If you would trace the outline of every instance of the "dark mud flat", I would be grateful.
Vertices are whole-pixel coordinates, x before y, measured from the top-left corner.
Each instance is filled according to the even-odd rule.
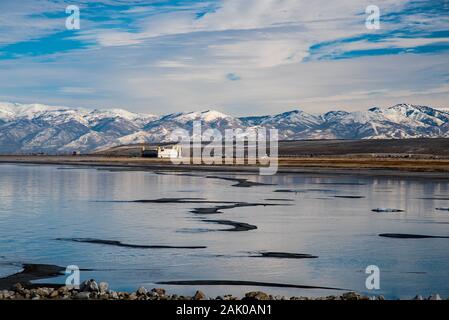
[[[449,236],[437,236],[427,235],[407,234],[381,234],[378,236],[387,238],[406,239],[449,239]]]
[[[256,230],[257,226],[246,223],[233,221],[229,220],[202,220],[202,221],[210,223],[214,223],[222,225],[228,225],[233,227],[232,229],[216,230],[213,231],[239,232],[243,232],[245,231]]]
[[[228,201],[220,201],[208,200],[204,198],[161,198],[159,199],[143,199],[139,200],[121,201],[120,200],[116,201],[99,201],[101,202],[105,202],[128,203],[132,203],[153,204],[233,204],[231,205],[238,204],[248,204],[244,202],[238,203],[240,202]],[[270,204],[257,203],[256,203],[250,205],[268,205]]]
[[[230,209],[237,207],[233,205],[229,205],[231,206],[219,206],[208,208],[195,208],[189,212],[203,215],[208,215],[219,214],[223,213],[223,212],[219,210]]]
[[[280,204],[275,204],[253,203],[242,203],[238,202],[240,203],[236,203],[229,205],[217,206],[206,208],[195,208],[189,212],[193,213],[205,215],[210,214],[217,214],[224,213],[220,210],[227,210],[237,208],[249,207],[268,206],[280,206]]]
[[[211,203],[211,202],[207,202],[207,200],[203,198],[161,198],[157,199],[151,199],[129,200],[103,200],[93,201],[95,202],[116,203],[139,203],[160,204],[170,204],[191,203]],[[218,203],[223,203],[221,202],[216,202]]]
[[[276,193],[294,193],[296,194],[301,193],[305,193],[307,192],[303,190],[299,190],[285,189],[280,189],[273,191]]]
[[[59,276],[64,275],[65,268],[60,267],[55,265],[35,264],[24,264],[21,272],[1,278],[0,279],[0,290],[6,290],[10,289],[14,284],[21,283],[25,287],[40,287],[44,286],[49,287],[58,287],[61,285],[57,285],[51,284],[47,285],[39,284],[35,285],[31,283],[31,281],[50,278]]]
[[[402,213],[406,211],[399,209],[383,208],[376,208],[378,209],[373,209],[370,211],[377,213]]]
[[[211,179],[218,179],[227,181],[236,182],[237,183],[231,186],[235,187],[248,188],[256,186],[269,186],[274,184],[270,184],[255,182],[250,181],[247,179],[238,178],[234,178],[215,176],[206,176],[206,178]]]
[[[336,195],[338,196],[334,196],[334,198],[350,199],[363,199],[366,197],[362,196],[355,196],[347,195],[349,196],[342,195],[340,196]]]
[[[111,201],[114,202],[120,202],[137,203],[168,204],[172,204],[193,203],[224,203],[222,202],[207,201],[205,198],[161,198],[159,199],[148,199],[125,201]]]
[[[63,241],[67,241],[83,243],[98,244],[114,246],[121,247],[139,249],[193,249],[191,250],[198,249],[206,249],[206,246],[178,246],[156,245],[141,245],[129,244],[123,243],[119,241],[109,240],[96,239],[86,238],[59,238],[54,240]]]
[[[191,280],[189,281],[173,281],[159,282],[156,284],[167,285],[196,286],[241,286],[264,287],[286,288],[309,289],[337,290],[340,291],[347,290],[349,289],[345,289],[330,287],[315,286],[305,285],[285,284],[281,283],[257,282],[249,281],[225,280]]]
[[[265,206],[274,206],[289,205],[287,204],[259,203],[236,202],[228,201],[213,201],[207,200],[203,198],[162,198],[160,199],[139,200],[123,201],[108,201],[106,202],[123,203],[130,203],[153,204],[219,204],[219,205],[207,208],[195,208],[190,211],[191,213],[207,215],[205,214],[217,214],[224,213],[220,210],[227,210],[237,208],[250,207]]]
[[[260,203],[250,203],[244,202],[226,201],[212,200],[208,200],[204,198],[161,198],[159,199],[147,199],[124,201],[119,200],[107,201],[97,201],[100,202],[127,203],[160,204],[228,204],[234,206],[276,206],[280,204]]]
[[[252,257],[268,258],[289,259],[316,259],[320,257],[308,254],[293,253],[277,252],[260,252],[256,255],[249,256]]]

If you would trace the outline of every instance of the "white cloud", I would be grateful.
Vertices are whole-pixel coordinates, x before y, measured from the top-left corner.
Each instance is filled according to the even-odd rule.
[[[341,0],[336,4],[323,0],[310,1],[306,0],[223,0],[220,7],[216,10],[209,12],[198,18],[195,10],[165,12],[140,21],[140,30],[136,32],[89,30],[82,30],[81,39],[96,40],[98,44],[105,46],[118,46],[141,43],[148,39],[165,36],[182,35],[201,32],[221,32],[235,30],[250,30],[254,31],[263,30],[267,33],[271,33],[273,28],[292,28],[283,31],[296,36],[298,41],[302,42],[305,46],[318,42],[366,32],[363,14],[367,5],[372,3],[368,0]],[[404,0],[378,0],[377,4],[387,11],[400,8],[408,1]]]
[[[253,40],[245,41],[229,44],[218,44],[210,45],[209,49],[212,55],[228,64],[245,68],[248,67],[262,67],[260,68],[271,67],[291,63],[297,63],[302,61],[308,54],[309,47],[295,39],[267,39],[263,40]]]
[[[55,3],[46,1],[40,1],[24,0],[19,3],[16,1],[7,1],[0,1],[0,46],[39,38],[53,33],[58,30],[63,30],[65,27],[64,20],[59,21],[45,17],[44,13],[55,11],[58,7]]]
[[[331,48],[327,48],[323,51],[327,54],[332,53],[336,54],[351,51],[365,50],[386,49],[402,49],[413,48],[435,44],[449,44],[449,37],[420,38],[416,37],[417,38],[394,38],[386,39],[382,41],[374,42],[370,42],[366,40],[363,40],[346,43],[338,43],[334,45]]]
[[[10,61],[0,60],[1,76],[9,80],[0,87],[0,97],[4,100],[68,105],[78,107],[122,107],[135,111],[164,114],[181,110],[190,110],[214,107],[235,115],[275,113],[299,106],[310,112],[321,112],[338,107],[350,110],[362,109],[374,105],[387,105],[401,102],[422,103],[445,107],[449,97],[446,86],[449,64],[446,53],[431,56],[406,54],[398,56],[368,57],[334,61],[303,61],[309,55],[310,46],[318,43],[343,39],[371,32],[365,29],[365,7],[372,1],[364,0],[342,0],[337,3],[321,0],[312,1],[296,0],[226,0],[215,10],[200,17],[196,15],[198,7],[158,11],[153,7],[134,7],[122,12],[127,15],[138,15],[132,24],[132,32],[127,28],[109,28],[93,21],[84,21],[81,32],[74,35],[80,40],[97,43],[88,49],[53,55],[49,60],[27,57]],[[435,39],[416,37],[412,39],[391,38],[377,43],[362,41],[342,44],[338,41],[337,49],[345,51],[389,46],[401,48],[432,43]],[[377,3],[385,13],[401,9],[406,1],[378,0]],[[54,30],[57,26],[49,25],[27,33],[11,35],[11,39],[25,39]],[[383,30],[399,27],[394,23],[382,25]],[[228,81],[230,74],[238,75],[239,81]]]
[[[437,107],[448,107],[449,95],[447,84],[443,84],[449,68],[447,56],[442,54],[429,57],[418,55],[404,55],[360,58],[351,60],[313,61],[266,68],[227,65],[218,63],[207,55],[197,60],[188,60],[181,68],[147,64],[145,53],[135,57],[131,65],[113,64],[118,55],[128,56],[127,51],[133,52],[132,48],[120,50],[101,49],[102,60],[94,58],[77,65],[72,62],[88,58],[82,52],[66,57],[57,63],[37,64],[31,59],[15,63],[8,69],[3,68],[6,62],[0,62],[1,75],[9,80],[0,90],[0,96],[9,96],[1,100],[25,102],[35,102],[92,108],[121,107],[135,111],[160,114],[185,110],[216,108],[230,114],[241,115],[275,113],[294,108],[301,108],[313,114],[336,108],[359,110],[375,105],[385,106],[403,102],[428,104]],[[72,88],[73,93],[56,94],[50,87],[56,78],[61,87]],[[95,88],[95,94],[75,92],[81,80],[84,88]],[[225,78],[230,72],[239,75],[241,81],[230,81]],[[194,49],[184,48],[179,54],[184,56]],[[160,62],[167,58],[165,52],[160,52]],[[92,63],[96,69],[92,72]]]
[[[67,94],[92,94],[96,92],[94,88],[80,87],[61,87],[59,90],[59,92]]]

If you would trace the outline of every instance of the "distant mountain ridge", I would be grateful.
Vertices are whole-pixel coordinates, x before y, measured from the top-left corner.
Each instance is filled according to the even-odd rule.
[[[420,105],[400,104],[386,108],[372,108],[366,111],[349,112],[345,111],[331,111],[321,115],[312,115],[300,110],[295,110],[275,115],[247,117],[234,117],[213,110],[177,113],[161,116],[130,112],[122,109],[98,110],[77,109],[37,104],[0,103],[0,153],[69,153],[73,151],[88,152],[120,145],[143,143],[153,143],[168,142],[171,133],[178,127],[191,131],[194,121],[201,121],[203,130],[211,128],[220,130],[242,128],[258,128],[279,129],[279,138],[283,140],[324,139],[392,139],[415,138],[449,138],[449,111]]]

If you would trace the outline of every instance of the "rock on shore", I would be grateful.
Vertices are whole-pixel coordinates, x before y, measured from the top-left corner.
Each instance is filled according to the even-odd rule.
[[[383,296],[372,297],[364,296],[354,292],[345,293],[339,296],[330,296],[317,298],[303,297],[295,297],[275,296],[259,291],[246,293],[244,297],[240,298],[232,295],[219,296],[214,298],[208,297],[201,291],[196,291],[195,296],[179,296],[175,294],[171,295],[167,294],[164,288],[156,288],[149,290],[143,287],[139,287],[135,292],[122,292],[110,290],[108,283],[104,282],[97,283],[94,279],[85,281],[77,288],[66,286],[55,288],[40,287],[38,288],[28,288],[23,286],[19,283],[14,285],[10,290],[0,290],[0,300],[98,300],[384,300]],[[414,300],[442,300],[438,293],[426,298],[417,295]]]

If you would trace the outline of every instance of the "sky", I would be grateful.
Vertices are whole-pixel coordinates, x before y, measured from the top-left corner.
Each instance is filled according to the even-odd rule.
[[[123,108],[131,111],[156,114],[213,109],[236,116],[272,114],[298,109],[315,114],[337,109],[352,111],[363,110],[375,106],[388,107],[401,102],[449,108],[449,0],[160,0],[154,1],[126,0],[80,1],[46,0],[0,0],[0,101],[60,105],[78,108]],[[78,5],[80,13],[80,29],[67,30],[67,5]],[[365,11],[370,4],[380,8],[380,29],[366,28],[366,21],[370,14]]]

